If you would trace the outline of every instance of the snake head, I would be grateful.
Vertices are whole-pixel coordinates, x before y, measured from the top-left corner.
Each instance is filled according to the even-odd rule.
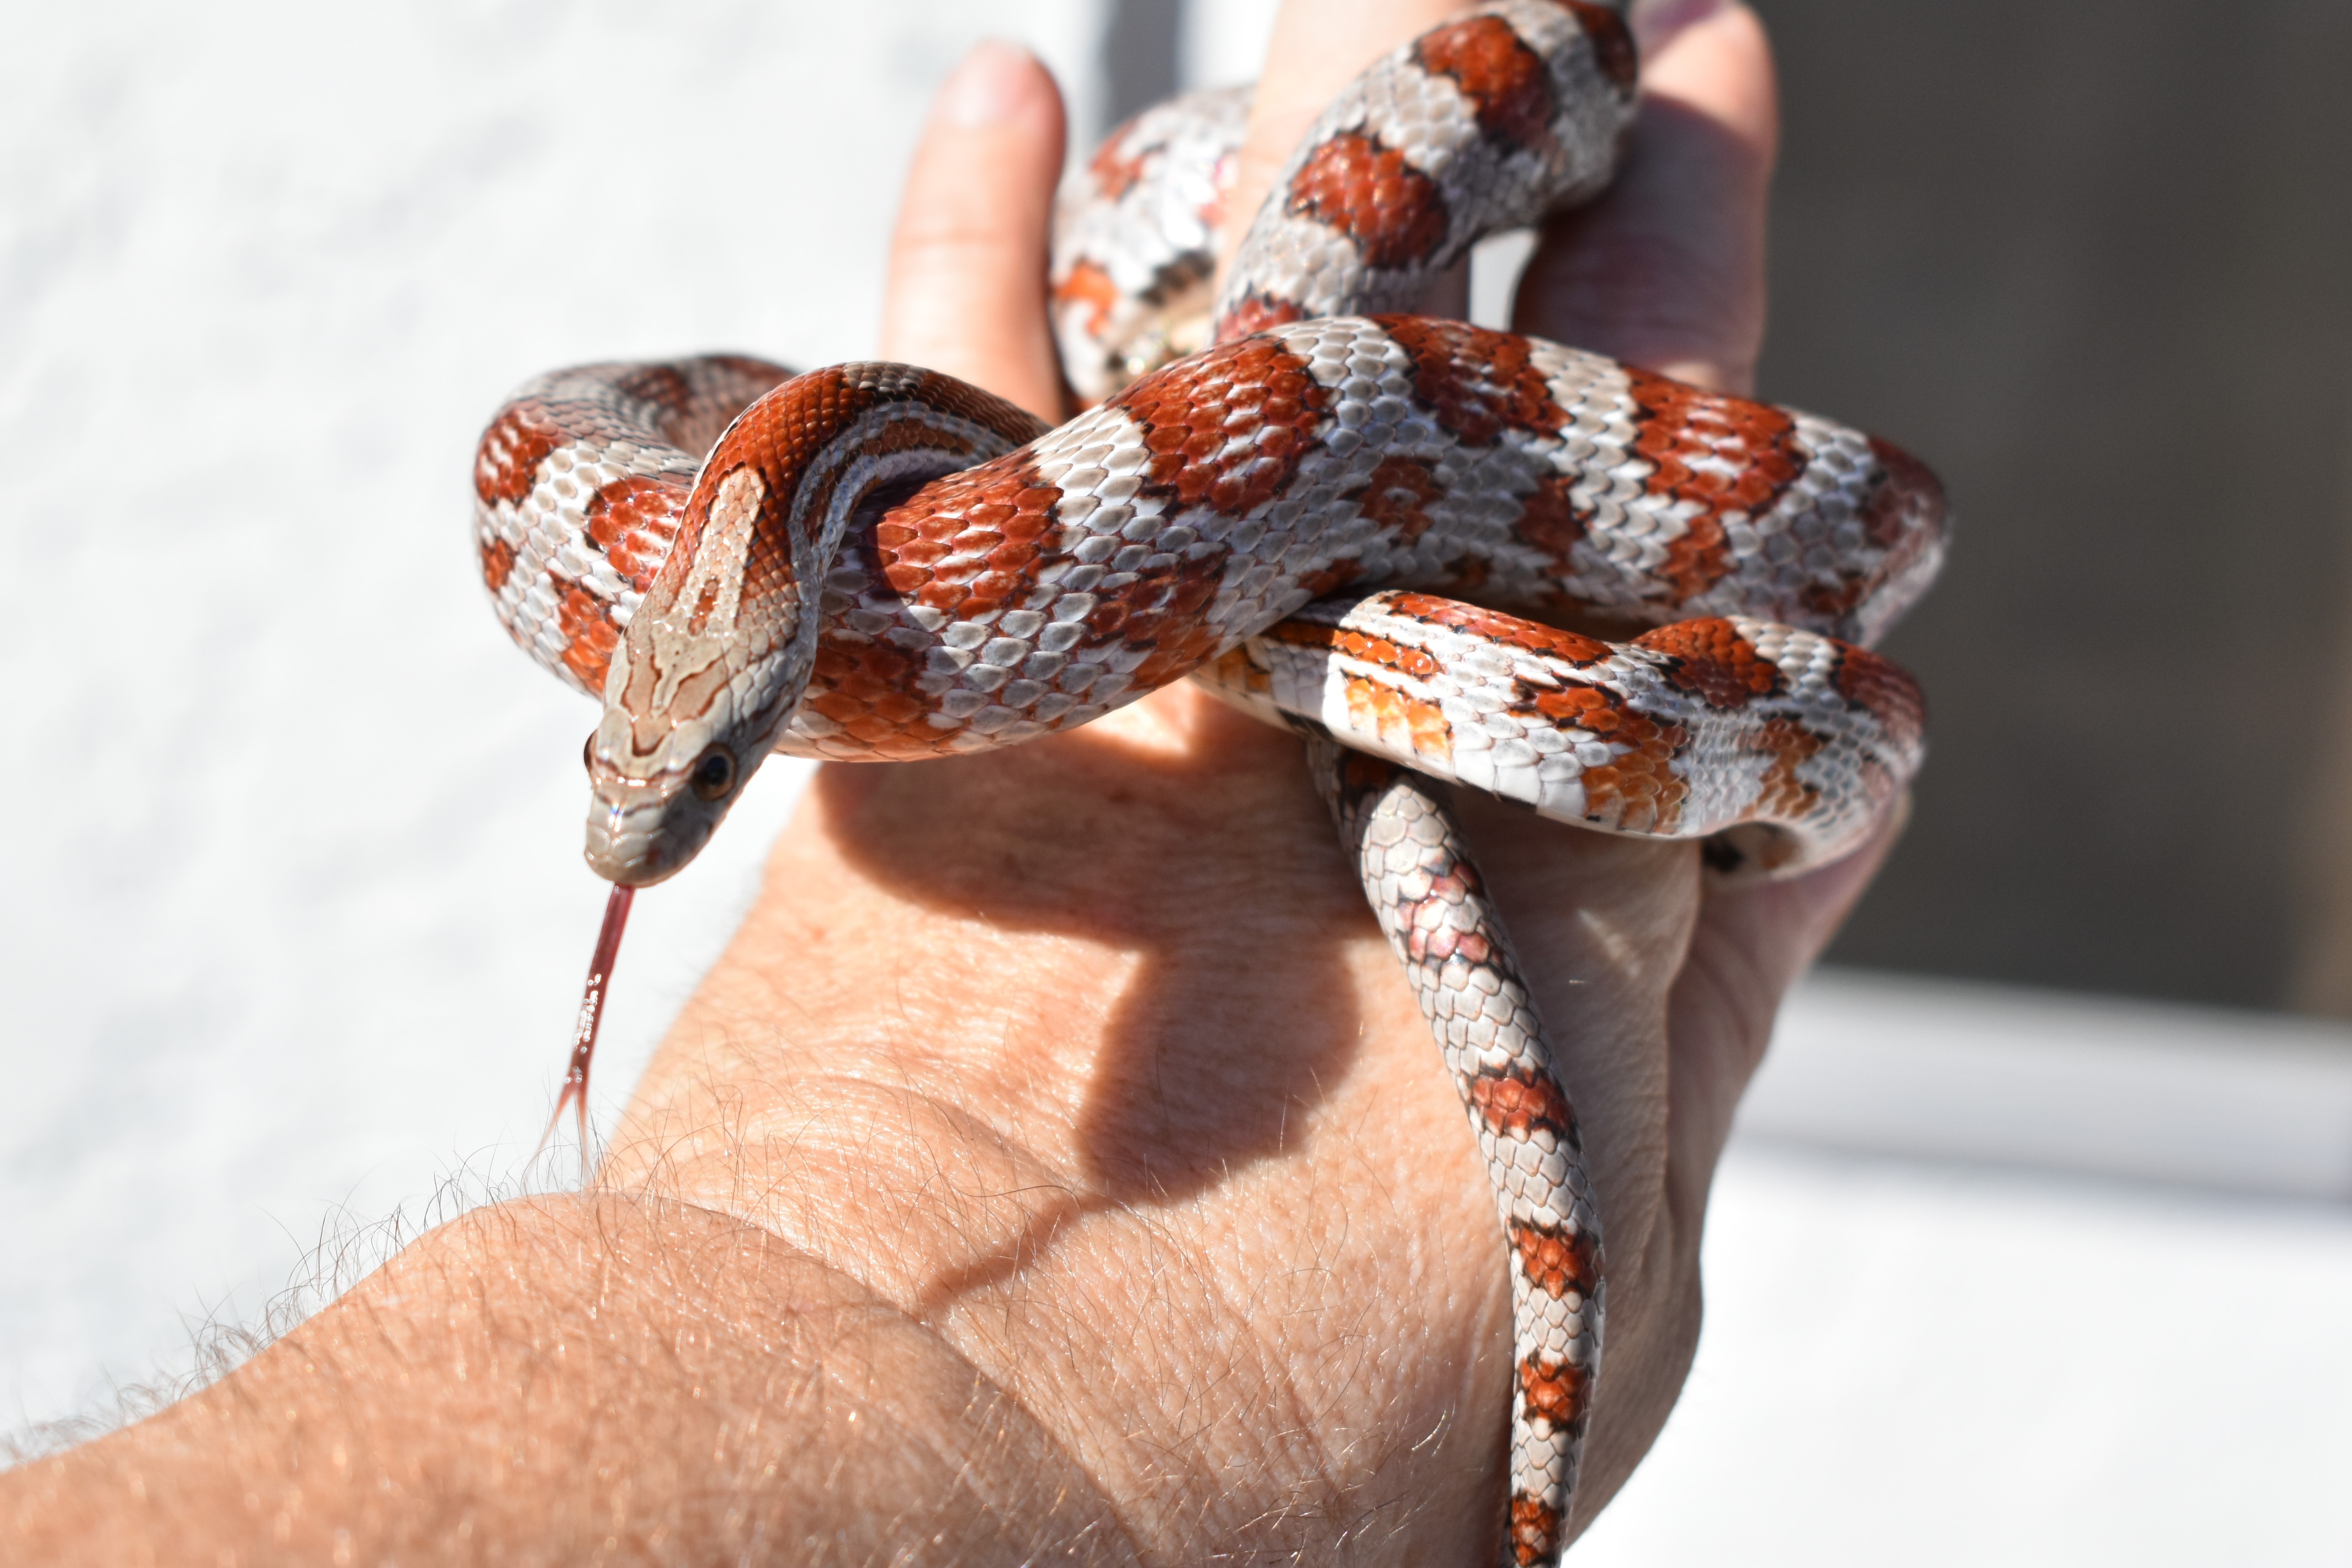
[[[805,688],[814,653],[814,617],[804,613],[799,586],[812,566],[773,503],[776,487],[759,462],[728,462],[723,441],[682,515],[679,538],[614,653],[606,679],[604,716],[583,751],[593,789],[584,853],[593,871],[614,883],[641,887],[667,879],[698,854],[765,757]]]
[[[1044,422],[994,395],[918,367],[877,363],[838,366],[793,378],[745,408],[711,450],[679,518],[675,543],[611,656],[602,719],[585,751],[593,789],[585,858],[602,877],[635,887],[662,881],[693,860],[776,742],[808,689],[819,642],[818,594],[847,535],[930,481],[1008,453],[1045,431]]]

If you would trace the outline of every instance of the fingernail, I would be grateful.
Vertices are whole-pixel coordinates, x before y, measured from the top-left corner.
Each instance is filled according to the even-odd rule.
[[[935,114],[950,124],[972,128],[1000,124],[1011,119],[1028,88],[1028,68],[1034,58],[1018,46],[989,38],[974,46],[944,82],[935,104]]]
[[[1645,59],[1663,50],[1677,35],[1726,8],[1728,0],[1636,0],[1629,18],[1641,54]]]

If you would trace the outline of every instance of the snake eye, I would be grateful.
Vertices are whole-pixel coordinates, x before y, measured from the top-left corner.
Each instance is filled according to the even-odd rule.
[[[718,800],[731,791],[737,780],[737,764],[733,753],[724,744],[712,744],[698,758],[690,776],[690,784],[696,794],[706,800]]]
[[[593,745],[595,737],[593,731],[583,740],[582,758],[583,768],[593,773]]]

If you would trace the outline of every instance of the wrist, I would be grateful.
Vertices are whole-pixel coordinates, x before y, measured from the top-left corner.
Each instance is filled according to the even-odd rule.
[[[836,1266],[937,1333],[1045,1428],[1112,1500],[1146,1553],[1182,1561],[1225,1550],[1333,1549],[1342,1534],[1360,1562],[1483,1538],[1497,1530],[1510,1361],[1504,1244],[1463,1111],[1418,1011],[1348,873],[1289,738],[1210,706],[1148,709],[1133,727],[925,768],[829,769],[777,848],[762,898],[646,1077],[606,1173],[741,1216]],[[1646,970],[1563,994],[1568,1017],[1594,1019],[1592,1063],[1654,1050],[1659,1013],[1620,994],[1657,982]],[[1567,853],[1600,889],[1655,878],[1654,854],[1540,831],[1529,857]],[[1596,924],[1574,898],[1542,927]],[[1643,1288],[1630,1269],[1611,1292],[1638,1306]],[[1605,1396],[1595,1454],[1617,1448]],[[1627,1145],[1602,1131],[1596,1170]],[[1663,916],[1668,950],[1688,915]]]

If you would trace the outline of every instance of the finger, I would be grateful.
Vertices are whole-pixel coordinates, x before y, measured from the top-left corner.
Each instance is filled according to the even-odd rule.
[[[893,239],[882,332],[883,356],[940,371],[985,387],[1053,421],[1063,417],[1060,375],[1049,334],[1046,309],[1047,244],[1054,191],[1063,162],[1065,120],[1061,97],[1048,72],[1025,49],[986,40],[974,47],[941,87],[916,152]]]
[[[1347,84],[1381,57],[1460,9],[1464,0],[1285,0],[1270,37],[1266,59],[1253,101],[1248,132],[1235,163],[1235,182],[1224,209],[1232,215],[1223,232],[1219,280],[1221,288],[1234,253],[1280,172],[1317,118]]]
[[[1643,49],[1643,100],[1621,178],[1598,202],[1549,222],[1521,283],[1514,324],[1522,331],[1597,350],[1702,385],[1740,392],[1750,389],[1764,328],[1766,202],[1777,143],[1777,99],[1769,46],[1755,13],[1726,0],[1667,0],[1636,8],[1632,18]]]
[[[1704,899],[1686,962],[1669,998],[1669,1200],[1692,1217],[1699,1214],[1739,1101],[1763,1058],[1783,996],[1823,952],[1906,827],[1911,805],[1906,795],[1865,844],[1837,862],[1785,881],[1710,890]]]

